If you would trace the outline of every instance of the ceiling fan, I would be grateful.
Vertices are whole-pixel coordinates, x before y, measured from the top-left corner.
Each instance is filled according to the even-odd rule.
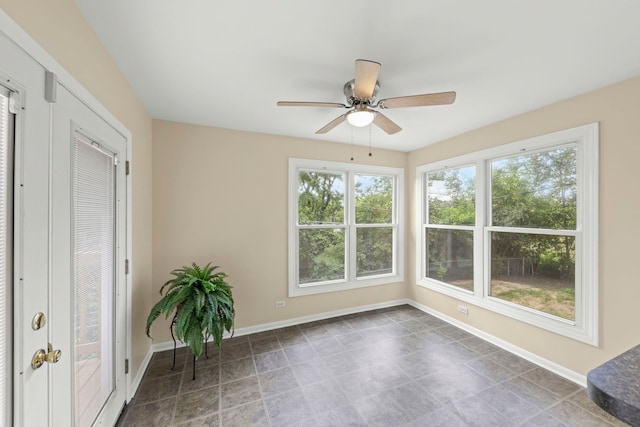
[[[381,66],[380,62],[358,59],[355,63],[355,78],[346,83],[343,90],[347,99],[347,103],[279,101],[278,106],[326,107],[333,108],[346,108],[351,110],[336,118],[317,131],[316,134],[325,134],[346,120],[355,127],[363,127],[372,123],[379,127],[389,135],[399,132],[403,129],[376,109],[385,109],[452,104],[456,97],[456,91],[389,98],[377,100],[376,96],[380,86],[377,80]]]

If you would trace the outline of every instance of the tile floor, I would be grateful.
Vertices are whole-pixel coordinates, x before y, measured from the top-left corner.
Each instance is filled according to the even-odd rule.
[[[196,363],[197,379],[192,381],[192,360],[184,348],[178,350],[177,367],[171,371],[172,350],[155,354],[135,397],[122,414],[118,426],[411,426],[625,426],[592,403],[581,387],[421,311],[407,305],[345,316],[225,340],[220,351],[210,346],[208,359],[203,357]]]

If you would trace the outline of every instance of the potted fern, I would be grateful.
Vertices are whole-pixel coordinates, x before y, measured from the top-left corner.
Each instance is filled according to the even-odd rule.
[[[215,345],[220,347],[225,330],[231,332],[234,322],[234,303],[230,285],[224,280],[227,276],[224,272],[216,271],[219,267],[208,264],[202,268],[193,262],[191,266],[173,270],[171,274],[175,277],[167,281],[160,289],[161,298],[150,311],[146,324],[146,333],[151,339],[150,328],[153,322],[163,313],[167,319],[173,313],[172,334],[174,327],[177,338],[184,342],[191,350],[195,360],[201,355],[204,343],[212,336]]]

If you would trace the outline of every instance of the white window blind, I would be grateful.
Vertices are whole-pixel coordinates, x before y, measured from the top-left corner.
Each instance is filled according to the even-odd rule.
[[[10,144],[13,144],[12,127],[12,117],[9,112],[9,91],[0,85],[0,426],[10,425],[11,421],[10,417],[11,387],[11,355],[10,351],[12,348],[10,303],[12,282],[11,277],[11,226],[10,222],[11,214],[11,166],[9,162]]]
[[[114,389],[114,311],[115,171],[114,157],[80,134],[76,134],[74,145],[73,194],[74,311],[74,386],[76,426],[90,426],[93,422]]]

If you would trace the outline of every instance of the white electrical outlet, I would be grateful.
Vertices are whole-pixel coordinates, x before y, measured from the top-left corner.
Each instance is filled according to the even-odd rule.
[[[458,311],[465,315],[468,315],[468,308],[465,306],[459,305],[458,307]]]
[[[275,305],[277,307],[275,308],[280,308],[285,307],[286,304],[285,301],[276,301]]]

